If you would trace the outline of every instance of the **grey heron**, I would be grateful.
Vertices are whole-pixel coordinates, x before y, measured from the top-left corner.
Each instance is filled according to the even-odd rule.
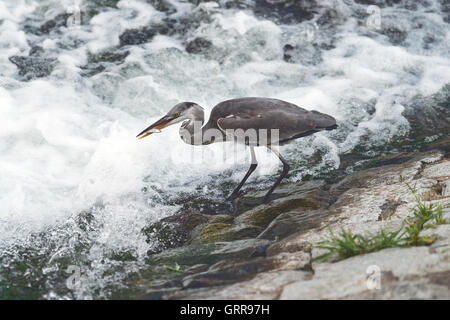
[[[274,152],[283,164],[282,172],[276,181],[263,198],[263,203],[267,203],[270,195],[288,173],[291,168],[288,163],[273,146],[287,144],[298,138],[307,136],[323,130],[332,130],[337,128],[336,121],[332,116],[314,110],[309,111],[288,102],[276,99],[251,97],[228,100],[221,102],[212,109],[208,122],[203,126],[205,118],[203,108],[194,102],[182,102],[174,106],[167,114],[138,134],[137,138],[141,139],[168,126],[181,122],[180,135],[184,142],[193,145],[205,145],[215,142],[234,141],[250,146],[251,162],[249,170],[239,184],[227,199],[232,201],[239,197],[239,191],[257,166],[257,161],[255,156],[254,147],[259,146],[265,146]],[[249,130],[253,134],[248,134]]]

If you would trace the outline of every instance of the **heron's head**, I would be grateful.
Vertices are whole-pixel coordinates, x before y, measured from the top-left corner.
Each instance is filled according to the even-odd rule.
[[[185,120],[191,120],[196,119],[200,109],[203,117],[203,108],[197,104],[192,102],[183,102],[176,105],[164,116],[137,135],[137,138],[140,139],[144,138],[153,133],[158,132],[164,128],[177,123],[181,122]]]

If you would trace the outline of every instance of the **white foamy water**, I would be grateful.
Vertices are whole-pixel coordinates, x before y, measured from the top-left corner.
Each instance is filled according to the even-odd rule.
[[[125,30],[163,22],[167,14],[154,8],[150,1],[122,0],[114,7],[96,7],[97,13],[82,25],[57,28],[49,34],[34,34],[27,26],[37,27],[73,7],[74,1],[0,1],[0,249],[5,252],[0,267],[0,285],[8,282],[1,270],[12,267],[29,257],[23,253],[29,247],[40,260],[39,266],[49,278],[45,285],[36,285],[36,297],[57,298],[96,298],[109,296],[112,284],[118,284],[129,273],[145,266],[144,259],[155,244],[147,241],[141,230],[150,223],[174,213],[180,206],[174,199],[185,193],[210,199],[224,197],[233,190],[221,190],[220,179],[237,183],[247,169],[246,154],[233,155],[231,146],[218,145],[195,147],[182,144],[175,126],[142,140],[136,140],[135,135],[180,101],[194,101],[206,108],[207,116],[214,105],[225,99],[246,96],[262,96],[278,98],[332,115],[339,121],[340,129],[301,139],[282,149],[290,162],[302,162],[312,157],[318,149],[323,155],[321,162],[300,167],[290,178],[295,181],[306,175],[339,167],[339,155],[350,151],[359,144],[380,145],[409,130],[408,121],[401,115],[406,105],[416,94],[431,95],[450,82],[449,31],[438,1],[430,1],[430,6],[408,11],[400,6],[381,8],[381,26],[393,26],[403,32],[400,43],[381,30],[366,25],[360,13],[367,13],[367,6],[325,0],[318,11],[335,10],[334,26],[313,24],[318,19],[285,26],[254,15],[250,10],[223,9],[211,2],[198,7],[181,0],[169,0],[176,10],[170,18],[190,18],[200,22],[197,28],[188,28],[186,34],[156,35],[151,42],[121,48],[130,52],[122,63],[105,63],[104,71],[86,77],[83,67],[90,64],[90,55],[117,50],[119,37]],[[40,56],[53,60],[54,68],[48,76],[25,81],[8,57],[27,56],[35,45],[42,47],[45,53]],[[82,269],[82,286],[71,292],[58,289],[58,281],[53,274],[64,257],[66,264],[80,265]],[[260,165],[250,181],[268,183],[281,165],[274,155],[262,150],[256,150]],[[206,55],[188,54],[184,43],[201,36],[211,41],[212,47]],[[110,257],[116,252],[130,252],[134,257],[133,261],[119,262]],[[88,212],[94,221],[89,228],[80,227],[81,212]],[[290,63],[283,60],[283,48],[287,43],[293,47]],[[23,285],[33,287],[41,275],[27,277]],[[104,275],[122,263],[126,271]],[[194,161],[193,154],[202,154],[202,161]],[[82,11],[93,2],[81,2]]]

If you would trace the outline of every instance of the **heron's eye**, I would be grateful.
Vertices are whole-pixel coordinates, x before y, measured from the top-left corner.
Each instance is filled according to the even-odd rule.
[[[174,117],[179,117],[180,116],[180,112],[176,112],[174,115],[176,116]]]

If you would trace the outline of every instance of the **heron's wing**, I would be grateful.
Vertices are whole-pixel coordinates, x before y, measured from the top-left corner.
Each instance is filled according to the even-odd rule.
[[[336,120],[331,116],[315,111],[309,111],[287,102],[281,100],[265,98],[241,98],[222,102],[213,109],[210,119],[210,126],[217,127],[222,131],[226,133],[227,130],[236,130],[241,129],[245,131],[251,129],[258,131],[262,129],[270,130],[274,129],[278,130],[280,141],[287,140],[310,134],[323,129],[336,125]]]
[[[309,111],[301,112],[289,112],[282,110],[271,109],[273,110],[266,110],[263,112],[237,112],[224,118],[219,118],[217,121],[218,127],[223,131],[230,129],[236,130],[239,129],[246,130],[253,129],[257,130],[264,129],[269,130],[274,129],[278,129],[285,138],[289,136],[316,129],[318,125]]]

